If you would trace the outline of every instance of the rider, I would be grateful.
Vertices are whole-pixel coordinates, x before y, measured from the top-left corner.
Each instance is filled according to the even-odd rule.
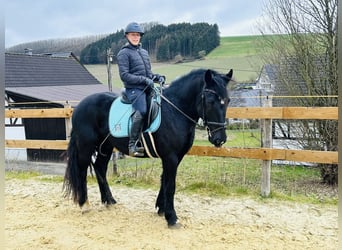
[[[132,103],[134,111],[132,119],[132,124],[129,136],[128,150],[130,156],[143,156],[144,148],[137,145],[147,111],[146,90],[154,86],[153,85],[154,81],[165,81],[165,76],[161,76],[157,74],[153,74],[151,70],[151,65],[149,55],[147,51],[141,47],[140,40],[144,33],[142,28],[136,21],[128,24],[125,30],[125,36],[128,41],[117,54],[117,62],[118,64],[120,77],[123,82],[125,88],[125,92],[128,98]]]

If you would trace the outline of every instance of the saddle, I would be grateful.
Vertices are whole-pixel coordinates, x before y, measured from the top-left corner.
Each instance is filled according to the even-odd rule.
[[[132,122],[132,115],[134,114],[134,110],[131,103],[126,96],[125,91],[122,91],[120,96],[114,100],[110,108],[109,115],[109,128],[110,132],[113,137],[129,137],[129,134]],[[152,133],[156,131],[159,127],[161,122],[161,111],[160,113],[161,105],[161,98],[159,92],[153,91],[148,95],[147,100],[147,107],[148,113],[144,123],[143,132],[148,132]]]

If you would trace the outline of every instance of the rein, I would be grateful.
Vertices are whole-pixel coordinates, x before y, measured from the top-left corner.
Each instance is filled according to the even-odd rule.
[[[219,97],[219,99],[221,99],[215,91],[209,89],[203,88],[201,95],[201,100],[202,110],[203,112],[202,117],[204,122],[204,126],[202,127],[207,127],[207,130],[210,136],[211,136],[211,134],[219,130],[227,128],[226,127],[226,122],[222,123],[209,121],[205,118],[205,113],[204,96],[204,92],[208,92],[213,93]],[[185,113],[162,94],[160,94],[161,98],[163,99],[179,112],[188,119],[195,124],[197,124],[197,122],[188,115]],[[221,126],[217,128],[212,130],[211,130],[208,125],[212,125]]]
[[[174,108],[178,111],[188,119],[194,123],[197,124],[197,121],[196,121],[189,116],[180,109],[168,99],[163,95],[161,94],[160,96],[168,103]]]

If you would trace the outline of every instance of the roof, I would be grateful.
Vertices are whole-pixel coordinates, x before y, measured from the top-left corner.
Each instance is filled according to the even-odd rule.
[[[38,55],[14,54],[5,53],[5,87],[26,87],[49,86],[76,85],[101,84],[94,76],[90,74],[84,66],[80,64],[76,58],[72,56],[66,56]]]
[[[27,101],[44,102],[49,102],[58,103],[63,105],[68,103],[72,106],[76,106],[80,100],[89,95],[100,92],[105,92],[109,90],[105,85],[93,84],[89,84],[87,85],[76,85],[60,86],[26,87],[20,87],[6,88],[7,94],[13,98],[11,99],[19,99],[13,97],[21,97],[20,100],[26,99]]]
[[[42,55],[5,53],[5,91],[10,96],[21,96],[21,100],[26,96],[30,101],[31,99],[61,103],[66,101],[76,103],[85,97],[93,93],[108,91],[108,87],[99,82],[78,60],[71,52],[60,54],[51,53]],[[119,92],[119,89],[114,89],[114,92]]]

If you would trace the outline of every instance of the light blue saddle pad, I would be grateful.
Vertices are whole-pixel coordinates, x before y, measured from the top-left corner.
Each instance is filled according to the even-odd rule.
[[[132,104],[123,103],[120,96],[112,103],[109,113],[109,129],[112,136],[117,137],[128,137],[132,122],[131,120],[131,116],[133,112]],[[159,127],[161,122],[160,105],[158,105],[158,109],[156,118],[152,121],[149,127],[143,132],[149,132],[154,133]],[[153,101],[160,103],[160,98],[159,96]]]

